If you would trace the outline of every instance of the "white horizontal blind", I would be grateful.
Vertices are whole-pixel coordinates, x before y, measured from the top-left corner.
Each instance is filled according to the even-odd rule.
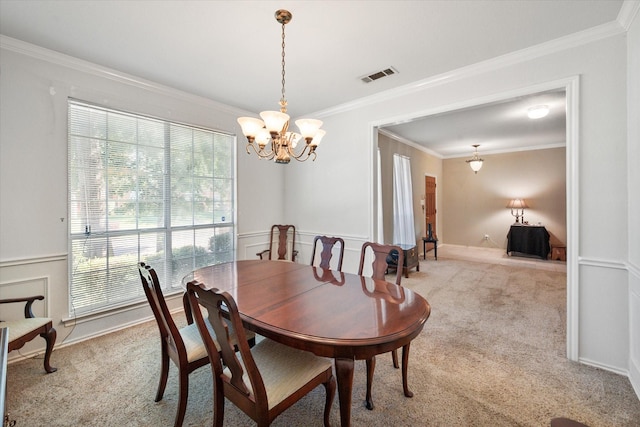
[[[108,109],[70,99],[68,119],[68,180],[70,243],[70,316],[101,311],[143,300],[144,296],[137,269],[137,262],[143,261],[156,269],[163,287],[168,290],[179,289],[181,278],[196,267],[234,260],[235,208],[234,192],[235,136],[185,125]]]

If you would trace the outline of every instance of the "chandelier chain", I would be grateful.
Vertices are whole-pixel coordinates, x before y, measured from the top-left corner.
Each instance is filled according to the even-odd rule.
[[[285,96],[285,22],[282,25],[282,55],[281,53],[282,59],[281,63],[282,65],[282,69],[281,73],[282,77],[282,89],[281,93],[282,97],[280,102],[281,108],[281,112],[286,113],[287,109],[286,110],[287,102]]]

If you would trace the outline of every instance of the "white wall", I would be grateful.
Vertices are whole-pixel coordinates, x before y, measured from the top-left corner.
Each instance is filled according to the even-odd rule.
[[[327,131],[315,167],[305,165],[287,170],[286,205],[298,207],[289,218],[303,231],[309,230],[338,235],[346,234],[353,237],[354,245],[347,249],[344,270],[353,272],[357,266],[355,241],[373,239],[373,126],[387,123],[398,117],[418,116],[475,100],[488,100],[500,94],[519,91],[580,75],[579,132],[576,150],[578,194],[567,195],[578,201],[576,216],[579,245],[569,267],[577,274],[578,332],[579,341],[577,359],[622,373],[627,373],[629,351],[628,288],[625,265],[628,247],[626,108],[626,37],[622,34],[615,34],[604,38],[560,49],[556,44],[546,55],[536,50],[499,58],[492,64],[482,64],[406,88],[320,113],[325,123],[323,127]],[[317,168],[320,164],[326,172],[326,185],[316,188],[314,184],[321,173]],[[582,322],[587,315],[599,317],[598,324]],[[601,349],[603,341],[608,345],[604,355]],[[316,189],[312,192],[306,191],[311,185]]]
[[[640,14],[638,11],[627,35],[627,53],[628,69],[627,73],[628,83],[627,89],[628,146],[627,150],[628,168],[628,180],[627,187],[629,202],[628,214],[629,256],[628,260],[629,272],[630,347],[629,366],[630,377],[636,392],[640,397],[640,220],[640,170],[637,166],[640,159],[640,109]]]
[[[235,119],[246,112],[128,76],[2,36],[0,44],[0,217],[0,297],[45,293],[47,301],[36,304],[36,311],[54,318],[54,326],[58,331],[58,345],[116,329],[148,318],[151,314],[147,304],[113,313],[104,317],[62,321],[69,317],[68,304],[67,151],[67,98],[72,97],[118,109],[159,117],[238,134],[238,258],[255,257],[255,252],[248,246],[262,247],[266,245],[268,228],[284,216],[284,195],[269,188],[281,186],[283,169],[244,153],[245,142]],[[35,340],[20,353],[27,356],[30,351],[43,347],[44,340]]]

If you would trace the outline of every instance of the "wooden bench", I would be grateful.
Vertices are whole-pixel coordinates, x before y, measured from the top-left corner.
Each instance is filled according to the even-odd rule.
[[[1,299],[0,304],[21,303],[25,303],[24,310],[24,318],[13,320],[8,320],[0,319],[0,328],[8,328],[8,352],[22,348],[28,342],[32,340],[39,335],[46,340],[46,347],[44,359],[44,368],[47,373],[55,372],[58,369],[50,365],[50,358],[56,339],[56,330],[52,327],[52,318],[36,317],[32,311],[32,304],[37,300],[43,300],[45,296],[39,295],[30,297],[6,299]]]
[[[557,237],[550,233],[550,259],[555,260],[566,261],[566,245],[560,241]]]
[[[564,245],[560,246],[552,246],[551,249],[551,260],[555,260],[566,261],[566,247],[567,246]]]

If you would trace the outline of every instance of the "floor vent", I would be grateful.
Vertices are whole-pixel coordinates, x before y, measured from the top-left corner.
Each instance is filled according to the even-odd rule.
[[[360,78],[363,82],[368,83],[390,75],[397,74],[398,72],[397,70],[392,67],[389,67],[389,68],[376,72],[366,76]]]

